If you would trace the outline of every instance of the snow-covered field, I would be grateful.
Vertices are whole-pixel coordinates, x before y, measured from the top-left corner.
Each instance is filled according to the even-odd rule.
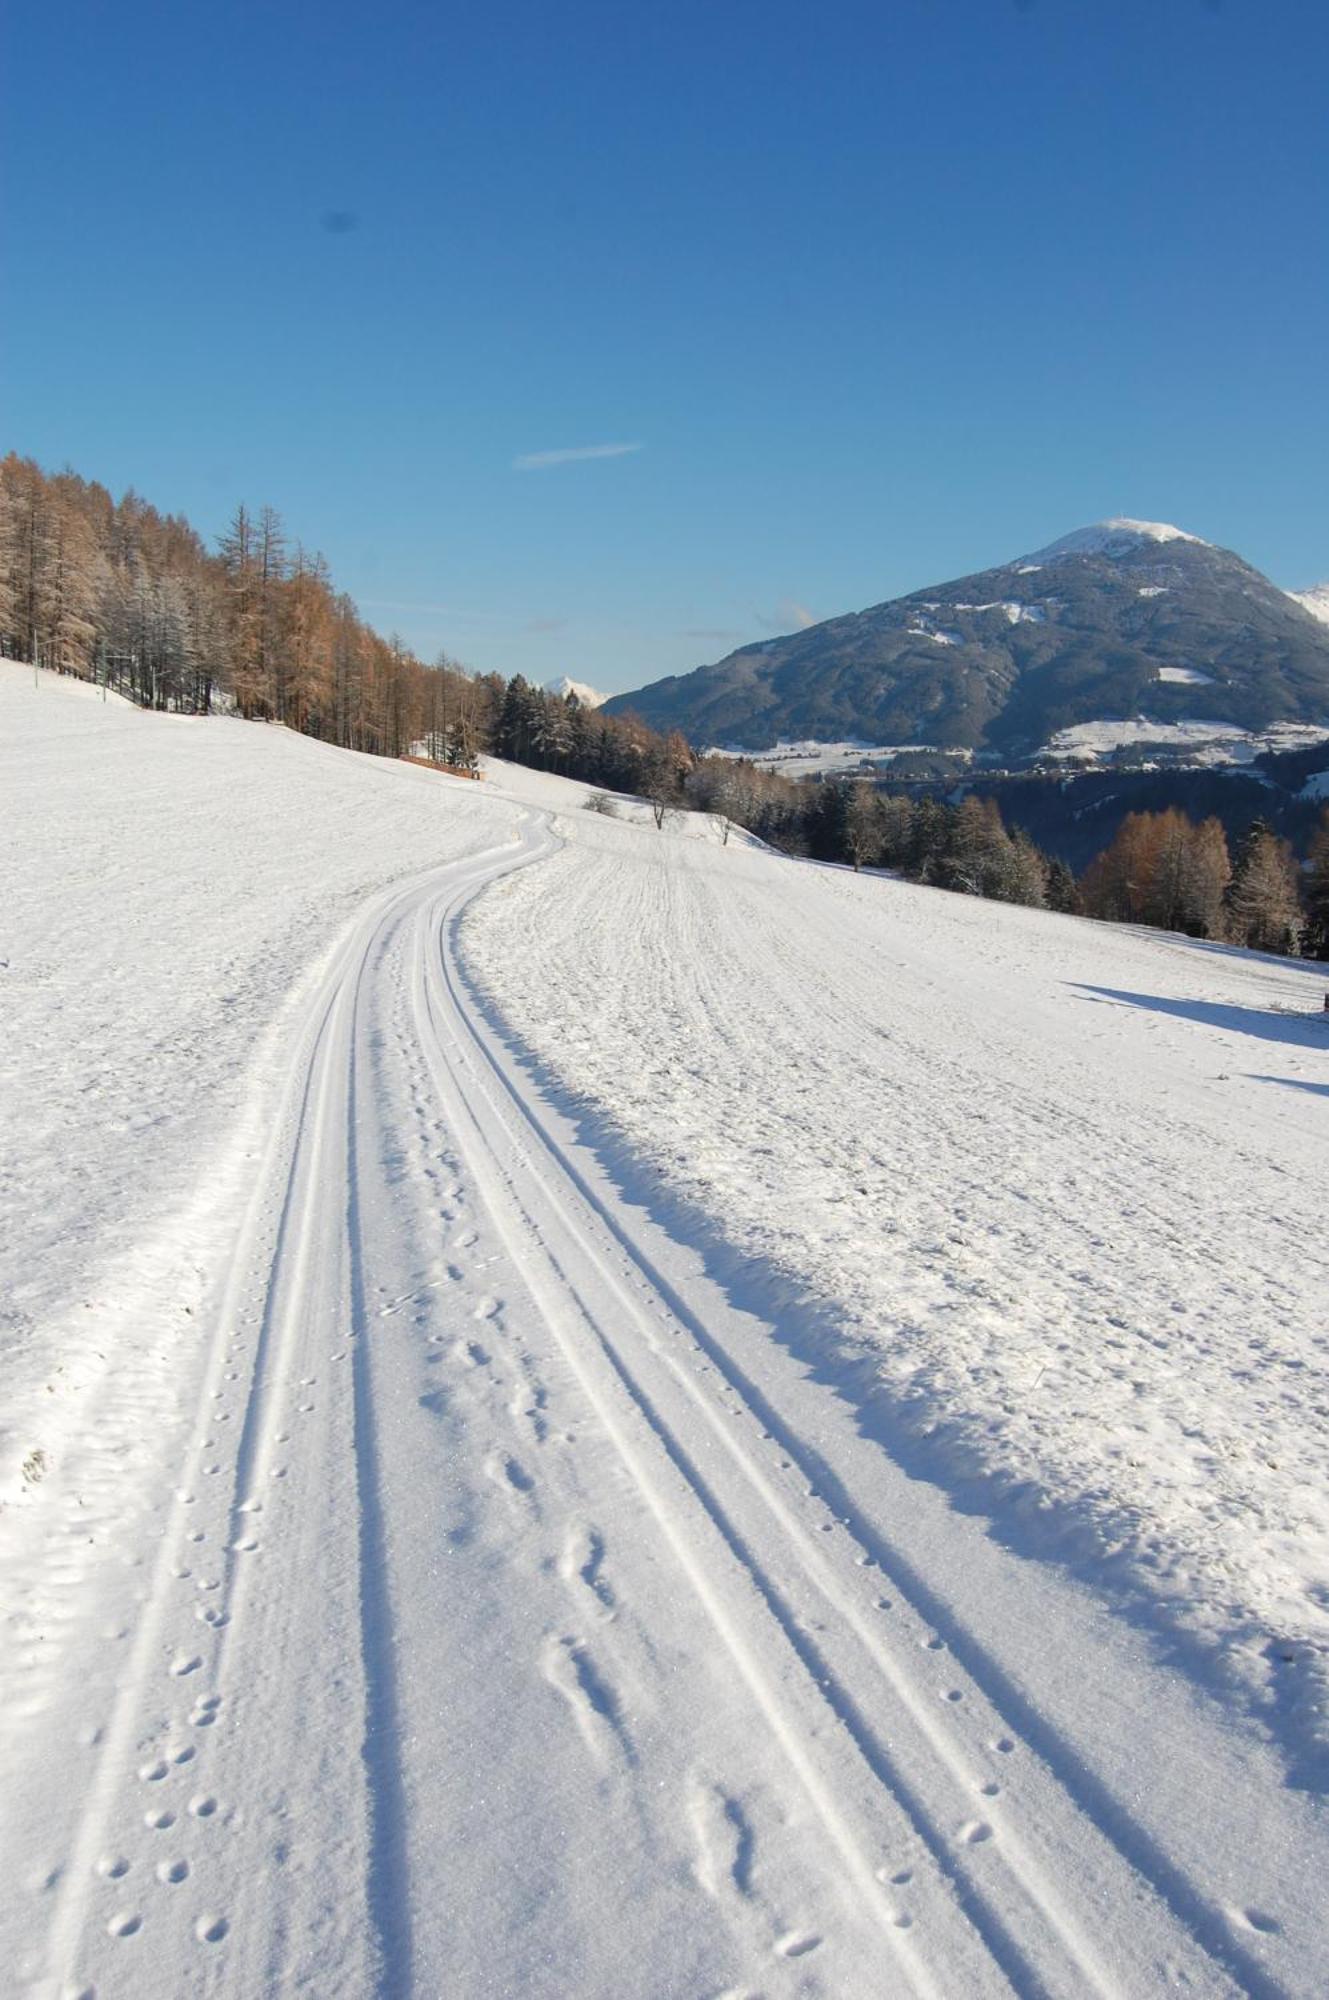
[[[1322,972],[783,861],[693,818],[657,833],[643,807],[608,821],[583,810],[584,788],[493,765],[482,787],[342,754],[257,725],[147,717],[0,663],[0,795],[4,802],[4,1510],[0,1513],[1,1949],[19,1991],[47,1996],[764,1995],[1320,1995],[1329,1981],[1322,1675],[1329,1549],[1322,1175],[1329,1086]]]
[[[1046,758],[1072,757],[1081,760],[1096,758],[1130,746],[1152,746],[1188,752],[1191,761],[1213,765],[1250,764],[1260,752],[1304,749],[1329,739],[1329,727],[1280,722],[1261,732],[1250,732],[1222,721],[1195,719],[1163,724],[1141,716],[1130,719],[1104,720],[1075,725],[1055,733],[1038,754]],[[1212,677],[1192,669],[1161,670],[1159,680],[1184,678],[1196,682],[1212,681]]]
[[[937,753],[937,747],[925,744],[897,745],[871,744],[858,739],[825,742],[810,740],[781,741],[766,750],[751,752],[718,747],[707,753],[712,755],[747,759],[760,769],[795,778],[817,775],[851,774],[865,768],[888,764],[901,756]],[[970,751],[950,750],[945,755],[967,762],[973,757]]]

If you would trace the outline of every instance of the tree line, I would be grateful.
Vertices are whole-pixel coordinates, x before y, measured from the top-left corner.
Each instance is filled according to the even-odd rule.
[[[760,770],[747,759],[697,753],[677,731],[663,736],[631,716],[609,716],[515,676],[471,675],[445,655],[426,665],[395,636],[385,639],[362,621],[351,599],[336,590],[324,558],[291,540],[275,510],[238,507],[213,551],[182,516],[163,515],[131,491],[117,502],[104,487],[12,455],[0,461],[0,652],[113,688],[145,707],[201,714],[222,708],[376,755],[420,754],[455,768],[474,769],[483,752],[652,801],[658,825],[678,809],[711,813],[724,834],[738,825],[781,852],[850,866],[884,868],[951,891],[1329,959],[1329,810],[1302,871],[1287,844],[1257,821],[1232,855],[1219,820],[1193,824],[1181,811],[1131,814],[1081,878],[1005,824],[995,801],[969,795],[955,800],[885,791],[863,779],[799,780]]]
[[[1087,867],[1079,887],[1083,913],[1102,919],[1140,923],[1197,937],[1227,941],[1261,951],[1329,959],[1329,808],[1312,839],[1306,869],[1299,867],[1290,844],[1262,820],[1253,821],[1231,853],[1222,823],[1211,817],[1196,826],[1183,811],[1172,809],[1157,813],[1132,813],[1124,819],[1111,844]]]
[[[0,652],[115,689],[144,707],[202,715],[224,707],[247,717],[275,721],[346,747],[389,755],[403,754],[445,709],[454,715],[469,706],[460,684],[448,702],[434,676],[465,682],[451,665],[428,669],[396,638],[384,639],[361,620],[350,597],[336,591],[324,559],[288,537],[275,510],[238,508],[214,551],[182,516],[164,515],[131,491],[117,502],[104,487],[69,472],[48,475],[31,461],[12,454],[0,462]]]

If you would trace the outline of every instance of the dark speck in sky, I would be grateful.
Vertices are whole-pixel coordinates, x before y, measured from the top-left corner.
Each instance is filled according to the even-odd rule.
[[[349,209],[330,209],[324,211],[321,217],[321,224],[324,230],[333,235],[342,235],[350,233],[359,227],[359,216]]]

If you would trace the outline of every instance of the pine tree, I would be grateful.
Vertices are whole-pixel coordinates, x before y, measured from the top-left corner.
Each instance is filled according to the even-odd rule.
[[[1047,908],[1061,913],[1080,914],[1083,908],[1078,886],[1073,872],[1065,862],[1058,858],[1052,858],[1048,864],[1046,889],[1045,893]]]
[[[1321,961],[1329,961],[1329,807],[1326,807],[1310,845],[1308,870],[1305,879],[1306,922],[1303,930],[1300,949],[1305,956]]]

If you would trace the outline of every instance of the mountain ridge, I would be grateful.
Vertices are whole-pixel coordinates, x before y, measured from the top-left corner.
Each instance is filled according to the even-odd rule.
[[[1170,730],[1200,718],[1230,731],[1258,733],[1284,723],[1329,727],[1329,628],[1305,603],[1276,586],[1239,556],[1169,524],[1117,517],[1079,530],[1003,564],[738,649],[722,660],[608,700],[607,713],[634,712],[656,729],[680,728],[697,742],[757,753],[783,740],[845,741],[959,753],[985,764],[1023,764],[1049,752],[1060,733],[1105,721],[1141,719]]]

